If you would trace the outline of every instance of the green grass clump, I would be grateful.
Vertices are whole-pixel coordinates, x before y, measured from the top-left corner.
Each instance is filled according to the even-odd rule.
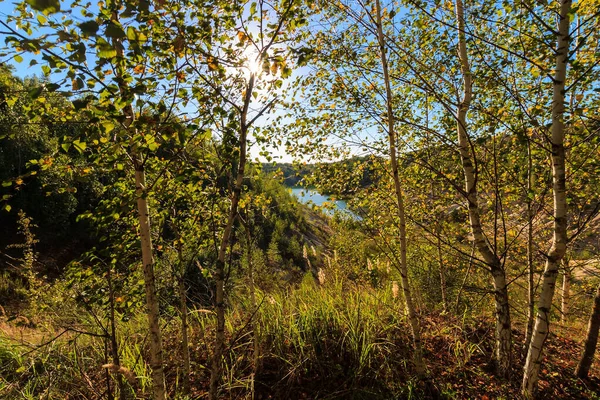
[[[258,317],[265,368],[263,377],[273,374],[280,376],[279,386],[291,393],[300,388],[307,392],[316,391],[355,392],[369,388],[370,395],[396,392],[397,384],[411,378],[411,366],[403,360],[410,358],[409,352],[410,340],[403,316],[401,303],[391,296],[391,290],[379,290],[368,287],[352,287],[341,281],[333,279],[320,286],[315,285],[311,276],[307,276],[298,288],[269,294],[261,294],[267,298],[262,305]]]

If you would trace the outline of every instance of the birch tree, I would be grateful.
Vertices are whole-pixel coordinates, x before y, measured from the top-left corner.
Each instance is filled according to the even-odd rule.
[[[177,50],[185,60],[185,66],[189,71],[189,78],[198,85],[207,88],[207,92],[197,91],[194,103],[200,109],[207,109],[208,92],[217,102],[210,110],[210,127],[221,136],[222,150],[221,156],[227,169],[228,184],[227,189],[228,204],[222,227],[214,269],[214,305],[217,319],[213,352],[211,358],[210,399],[218,399],[222,374],[225,345],[226,279],[228,274],[226,262],[235,228],[247,170],[249,144],[260,135],[259,120],[273,111],[282,93],[285,79],[290,76],[293,62],[289,55],[299,27],[306,23],[303,2],[298,0],[285,0],[277,4],[271,4],[263,0],[253,3],[218,3],[212,6],[211,12],[215,19],[207,36],[200,42],[187,42],[182,38]],[[203,14],[204,10],[190,9],[178,8],[175,20],[179,21],[179,29],[183,31],[182,21]]]
[[[456,0],[455,5],[458,36],[458,49],[463,79],[463,95],[456,113],[458,143],[465,180],[465,191],[468,204],[470,225],[474,240],[474,244],[484,259],[491,273],[493,280],[496,309],[496,355],[500,374],[507,377],[511,368],[512,356],[512,337],[507,282],[502,264],[496,253],[489,247],[483,232],[478,201],[476,176],[474,170],[474,161],[469,138],[467,132],[467,113],[471,104],[473,79],[470,66],[466,42],[464,8],[462,0]]]
[[[169,25],[164,23],[162,5],[152,8],[146,3],[140,4],[121,1],[111,1],[100,4],[98,10],[91,11],[75,0],[67,10],[61,10],[61,2],[29,2],[35,13],[31,13],[26,3],[18,4],[16,17],[6,22],[0,22],[9,33],[7,41],[18,52],[26,51],[41,57],[43,74],[57,78],[58,83],[53,82],[47,88],[54,91],[64,87],[67,92],[81,96],[73,98],[73,109],[89,117],[89,127],[85,137],[72,138],[72,143],[64,143],[63,150],[73,146],[82,151],[93,148],[97,163],[121,170],[129,163],[133,171],[138,236],[141,244],[141,260],[146,298],[152,383],[152,397],[157,400],[166,398],[159,310],[156,287],[152,241],[151,212],[149,205],[151,191],[146,172],[147,162],[161,146],[161,142],[178,137],[177,129],[166,130],[173,114],[165,111],[174,109],[174,103],[168,104],[164,98],[156,97],[157,81],[170,82],[177,78],[174,73],[177,60],[171,56],[168,45],[171,32]],[[78,24],[68,17],[74,9],[80,12],[86,20]],[[152,108],[155,118],[147,118]],[[24,29],[22,34],[11,22]],[[34,58],[30,65],[35,65],[39,61]]]
[[[572,3],[570,0],[561,0],[559,12],[556,53],[556,64],[553,82],[553,92],[551,113],[552,119],[550,142],[552,149],[552,183],[554,228],[552,246],[547,254],[540,296],[538,300],[536,322],[533,330],[525,364],[522,386],[523,396],[528,397],[535,395],[544,344],[549,334],[550,316],[556,281],[561,260],[565,255],[567,244],[567,207],[565,145],[565,93],[570,44],[570,22],[569,15]]]
[[[426,368],[423,358],[420,328],[413,300],[411,287],[408,275],[407,258],[406,218],[405,214],[403,190],[400,181],[396,146],[397,138],[395,128],[393,101],[393,95],[391,87],[390,78],[386,53],[386,40],[383,32],[382,15],[380,0],[375,0],[376,8],[377,39],[379,45],[380,57],[384,80],[387,128],[387,132],[389,145],[389,154],[395,193],[399,227],[400,259],[400,272],[406,310],[412,333],[414,349],[414,361],[417,374],[421,376],[425,374]]]

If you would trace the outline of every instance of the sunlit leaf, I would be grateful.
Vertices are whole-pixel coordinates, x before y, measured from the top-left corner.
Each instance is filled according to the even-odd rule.
[[[60,11],[60,0],[26,0],[27,4],[28,4],[35,10],[40,11],[46,14],[56,13]]]

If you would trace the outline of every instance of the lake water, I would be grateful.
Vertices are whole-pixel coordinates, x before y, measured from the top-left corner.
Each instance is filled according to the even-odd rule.
[[[329,196],[323,195],[314,190],[300,187],[293,187],[290,189],[292,194],[293,195],[300,200],[299,201],[305,204],[313,204],[320,207],[325,206],[333,206],[333,210],[329,208],[324,208],[325,212],[330,215],[336,210],[344,210],[350,213],[352,212],[348,210],[346,201],[342,200],[337,200],[333,201]]]

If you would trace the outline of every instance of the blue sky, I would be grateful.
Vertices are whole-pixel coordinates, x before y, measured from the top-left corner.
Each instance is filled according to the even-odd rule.
[[[0,57],[0,62],[12,65],[14,68],[14,74],[22,78],[27,76],[38,75],[42,74],[40,67],[40,65],[30,66],[29,63],[32,58],[30,54],[23,54],[23,62],[19,63],[15,62],[12,56],[6,57]],[[4,22],[6,22],[8,17],[12,16],[15,5],[15,2],[4,1],[0,1],[0,19]],[[4,47],[4,40],[6,35],[0,33],[0,46]],[[0,27],[0,31],[5,31],[4,27]],[[14,23],[9,24],[14,27]]]

